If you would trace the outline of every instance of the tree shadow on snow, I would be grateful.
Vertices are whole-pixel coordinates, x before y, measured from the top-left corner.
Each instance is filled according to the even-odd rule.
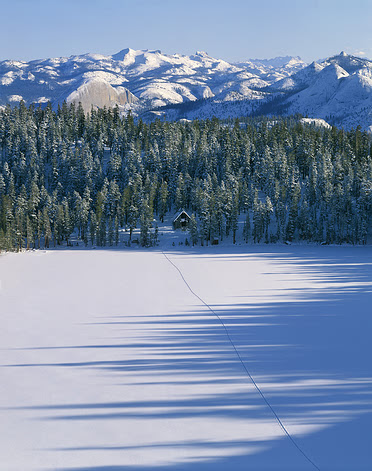
[[[225,259],[238,263],[260,256],[276,262],[282,260],[296,267],[297,276],[317,276],[327,283],[325,288],[293,291],[291,299],[278,295],[277,301],[255,303],[244,297],[232,299],[230,305],[214,305],[210,306],[222,319],[246,367],[275,411],[298,444],[323,470],[368,470],[372,461],[372,455],[368,441],[372,424],[372,373],[370,363],[372,351],[370,336],[372,324],[371,304],[372,274],[370,252],[339,248],[324,251],[324,257],[317,251],[308,250],[305,258],[299,250],[270,248],[266,251],[245,254],[240,252],[224,254]],[[98,320],[96,324],[106,324],[123,328],[135,324],[139,330],[138,337],[128,340],[124,331],[119,331],[123,337],[104,344],[50,347],[61,349],[94,350],[104,353],[102,360],[18,365],[14,366],[90,369],[114,374],[118,386],[135,384],[144,388],[163,385],[197,385],[213,387],[214,393],[171,399],[131,400],[116,402],[57,404],[25,408],[34,412],[40,421],[87,421],[99,428],[101,421],[136,419],[148,425],[158,420],[203,419],[226,419],[239,424],[246,423],[257,429],[257,437],[243,432],[240,439],[227,438],[220,440],[158,442],[155,435],[153,443],[112,447],[94,444],[82,447],[57,448],[69,454],[95,451],[125,453],[136,448],[140,450],[189,450],[187,459],[149,466],[122,466],[110,465],[100,466],[60,468],[59,471],[101,471],[132,470],[147,471],[161,469],[176,471],[191,469],[205,471],[221,469],[286,470],[309,470],[314,468],[298,451],[278,427],[277,434],[260,435],[260,425],[275,423],[275,418],[246,373],[216,316],[204,306],[198,311],[166,315],[132,316],[126,315]],[[206,257],[210,263],[214,255],[192,252],[184,257]],[[128,358],[126,351],[141,349],[141,358]],[[137,378],[135,382],[127,376],[131,372],[136,372]],[[220,254],[215,254],[215,261],[220,262]],[[113,359],[107,358],[112,349]]]

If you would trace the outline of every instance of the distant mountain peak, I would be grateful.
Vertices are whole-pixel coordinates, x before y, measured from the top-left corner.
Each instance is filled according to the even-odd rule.
[[[125,48],[123,49],[117,53],[112,55],[111,57],[115,60],[120,61],[122,61],[127,54],[133,53],[136,52],[132,49],[130,48]]]
[[[288,56],[280,56],[272,58],[266,59],[252,59],[248,60],[254,64],[271,67],[276,68],[281,68],[286,66],[289,64],[293,65],[295,63],[301,63],[305,65],[306,65],[299,56],[292,56],[286,55]]]
[[[346,54],[343,50],[339,55],[333,56],[323,61],[322,64],[326,65],[331,63],[336,64],[343,68],[347,73],[351,74],[357,71],[366,65],[371,64],[371,63],[368,59]]]

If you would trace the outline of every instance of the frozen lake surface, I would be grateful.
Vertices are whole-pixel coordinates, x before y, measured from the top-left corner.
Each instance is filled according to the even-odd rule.
[[[230,248],[214,247],[166,251],[169,261],[160,250],[54,250],[0,256],[0,433],[0,471],[197,470],[300,471],[318,469],[326,471],[370,470],[372,465],[371,431],[372,427],[372,247],[248,246]],[[257,390],[247,372],[251,375],[264,396]],[[184,280],[200,299],[191,292]],[[184,279],[170,261],[181,271]]]

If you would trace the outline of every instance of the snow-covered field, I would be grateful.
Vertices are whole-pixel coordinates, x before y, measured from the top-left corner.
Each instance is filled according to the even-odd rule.
[[[372,427],[372,251],[372,247],[246,246],[170,249],[166,251],[169,261],[160,250],[61,250],[1,255],[0,260],[0,434],[0,470],[4,471],[185,470],[293,470],[352,471],[370,470],[372,465],[371,431]],[[240,361],[217,315],[222,320],[245,366]],[[274,410],[295,443],[285,434],[273,412]],[[255,387],[247,372],[253,377],[272,410]],[[182,272],[183,278],[170,261]],[[200,299],[191,292],[184,280]]]

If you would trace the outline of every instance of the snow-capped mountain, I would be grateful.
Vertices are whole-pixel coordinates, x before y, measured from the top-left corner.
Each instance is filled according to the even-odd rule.
[[[314,119],[323,119],[329,123],[348,128],[360,126],[364,129],[372,131],[372,61],[342,53],[320,62],[315,62],[278,80],[274,80],[265,87],[255,90],[256,96],[252,94],[244,100],[225,103],[217,99],[194,106],[186,112],[176,107],[172,110],[166,110],[166,116],[172,119],[183,117],[191,119],[199,116],[204,118],[213,115],[235,118],[253,113],[258,114],[269,114],[288,115],[299,113]],[[283,75],[283,66],[279,61],[280,69],[274,69],[274,73],[280,70]]]
[[[256,75],[259,75],[262,79],[266,79],[267,84],[275,82],[285,77],[292,75],[305,67],[307,65],[298,57],[286,56],[284,57],[278,57],[271,59],[251,59],[248,61],[236,63],[234,64],[245,69]]]
[[[168,55],[156,50],[135,50],[127,48],[111,56],[91,54],[26,62],[16,61],[0,61],[0,104],[16,103],[23,99],[27,104],[51,102],[55,105],[65,100],[69,102],[81,101],[85,109],[89,110],[91,106],[110,106],[116,104],[124,107],[133,106],[137,102],[137,108],[147,110],[166,105],[183,103],[208,98],[224,100],[256,99],[266,95],[258,90],[286,77],[307,64],[296,58],[282,58],[277,67],[270,63],[266,64],[262,61],[249,61],[237,64],[232,64],[220,59],[216,59],[203,52],[188,56],[178,54]]]
[[[189,56],[177,54],[169,55],[157,50],[135,50],[128,48],[110,56],[90,54],[25,62],[11,60],[0,62],[0,105],[14,104],[23,99],[27,104],[51,102],[54,107],[63,101],[81,103],[86,111],[98,107],[119,105],[122,110],[132,109],[134,113],[146,119],[162,116],[169,119],[223,117],[237,117],[253,114],[288,114],[299,113],[346,127],[361,125],[365,129],[372,128],[372,61],[343,53],[325,60],[307,65],[298,57],[280,57],[272,59],[253,59],[242,62],[232,63],[211,57],[205,52],[199,52]]]
[[[268,88],[274,93],[279,91],[283,94],[281,105],[286,108],[285,114],[301,113],[310,117],[325,119],[347,128],[360,125],[366,129],[371,128],[372,122],[372,61],[348,55],[343,52],[340,54],[332,57],[320,63],[314,63],[288,78],[279,81]]]

